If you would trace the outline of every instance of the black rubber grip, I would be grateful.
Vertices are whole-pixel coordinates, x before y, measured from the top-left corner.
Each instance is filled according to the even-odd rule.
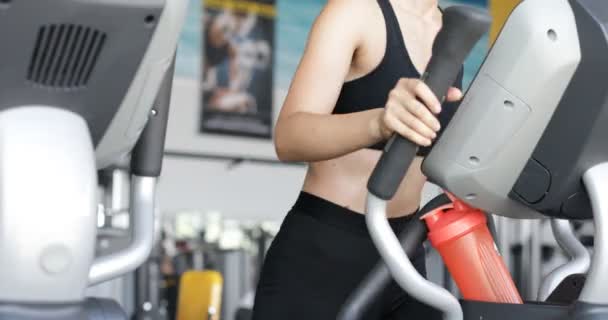
[[[133,151],[131,159],[131,171],[133,175],[148,177],[156,177],[160,176],[164,152],[166,132],[169,113],[175,62],[173,62],[165,75],[158,93],[149,119]]]
[[[380,260],[371,271],[351,294],[341,309],[337,319],[340,320],[350,320],[367,319],[366,314],[372,304],[376,301],[392,279],[390,272],[384,261]],[[425,222],[419,219],[425,214],[438,207],[451,203],[451,201],[444,193],[427,203],[406,226],[400,234],[400,242],[408,257],[415,255],[416,251],[419,247],[426,239],[428,231]]]
[[[489,29],[492,20],[485,10],[467,6],[452,6],[445,10],[443,16],[443,26],[436,38],[433,47],[433,55],[422,78],[442,103],[446,93],[456,80],[462,65],[468,55],[479,40]],[[418,147],[412,142],[399,135],[394,135],[387,144],[385,149],[368,182],[368,190],[377,197],[384,200],[390,200],[396,192],[407,171],[416,155]]]

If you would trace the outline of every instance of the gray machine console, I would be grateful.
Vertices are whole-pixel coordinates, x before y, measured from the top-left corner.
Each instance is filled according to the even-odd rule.
[[[165,4],[165,0],[139,1],[98,1],[64,0],[43,1],[33,0],[18,0],[0,8],[0,39],[6,44],[0,52],[0,60],[10,63],[0,63],[0,110],[26,105],[49,105],[63,108],[79,114],[86,119],[95,145],[100,141],[121,104],[147,50]]]
[[[475,78],[458,110],[423,164],[423,170],[430,180],[442,186],[473,206],[500,215],[518,218],[539,218],[542,212],[510,197],[513,189],[562,100],[562,96],[570,84],[581,62],[581,52],[576,20],[568,0],[548,0],[544,1],[523,1],[511,16]],[[539,15],[547,6],[551,6],[551,14]],[[534,178],[535,183],[546,183],[543,176]]]
[[[580,179],[586,170],[608,159],[608,96],[608,65],[605,60],[608,55],[608,42],[606,31],[608,27],[608,8],[603,0],[569,0],[576,19],[581,51],[581,61],[549,124],[514,186],[510,196],[531,208],[548,216],[566,219],[591,219],[593,212],[589,196]]]

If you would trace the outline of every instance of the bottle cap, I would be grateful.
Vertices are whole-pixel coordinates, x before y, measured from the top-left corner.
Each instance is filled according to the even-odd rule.
[[[433,246],[437,248],[447,242],[452,241],[468,233],[479,226],[486,224],[487,220],[486,215],[480,210],[472,208],[463,202],[453,197],[453,203],[438,208],[426,214],[422,218],[429,229],[428,238]]]

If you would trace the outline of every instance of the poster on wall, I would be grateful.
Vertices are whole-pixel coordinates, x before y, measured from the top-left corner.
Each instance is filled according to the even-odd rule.
[[[201,76],[202,106],[199,132],[204,133],[211,133],[270,139],[272,135],[273,76],[275,13],[275,0],[204,0],[202,11],[202,65]]]

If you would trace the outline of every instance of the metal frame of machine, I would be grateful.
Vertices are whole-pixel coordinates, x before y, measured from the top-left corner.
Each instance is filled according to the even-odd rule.
[[[371,235],[393,277],[411,296],[444,312],[445,319],[510,319],[535,315],[534,319],[599,319],[608,316],[608,238],[608,197],[608,151],[603,140],[608,134],[608,84],[600,80],[608,76],[605,60],[608,43],[608,5],[603,0],[525,0],[513,11],[492,48],[453,119],[424,162],[423,169],[428,178],[473,206],[495,214],[517,218],[533,219],[545,216],[572,219],[593,218],[595,225],[595,247],[587,280],[577,301],[569,306],[535,304],[507,305],[468,301],[459,301],[446,290],[428,281],[416,272],[386,220],[387,197],[370,190],[367,206],[367,220]],[[564,233],[556,233],[557,238],[571,245]],[[553,276],[547,287],[552,288],[560,281]],[[576,266],[570,265],[567,269],[573,271]],[[549,7],[552,14],[544,14]]]
[[[178,39],[189,3],[184,0],[57,0],[53,1],[19,0],[0,6],[0,39],[11,44],[0,52],[0,134],[0,200],[0,256],[4,262],[0,267],[0,318],[25,319],[124,319],[117,308],[102,301],[85,299],[85,290],[90,285],[111,279],[133,270],[147,258],[153,245],[154,212],[156,180],[160,172],[173,75],[173,65]],[[97,171],[118,162],[131,153],[131,193],[132,241],[126,249],[95,259],[97,213]]]

